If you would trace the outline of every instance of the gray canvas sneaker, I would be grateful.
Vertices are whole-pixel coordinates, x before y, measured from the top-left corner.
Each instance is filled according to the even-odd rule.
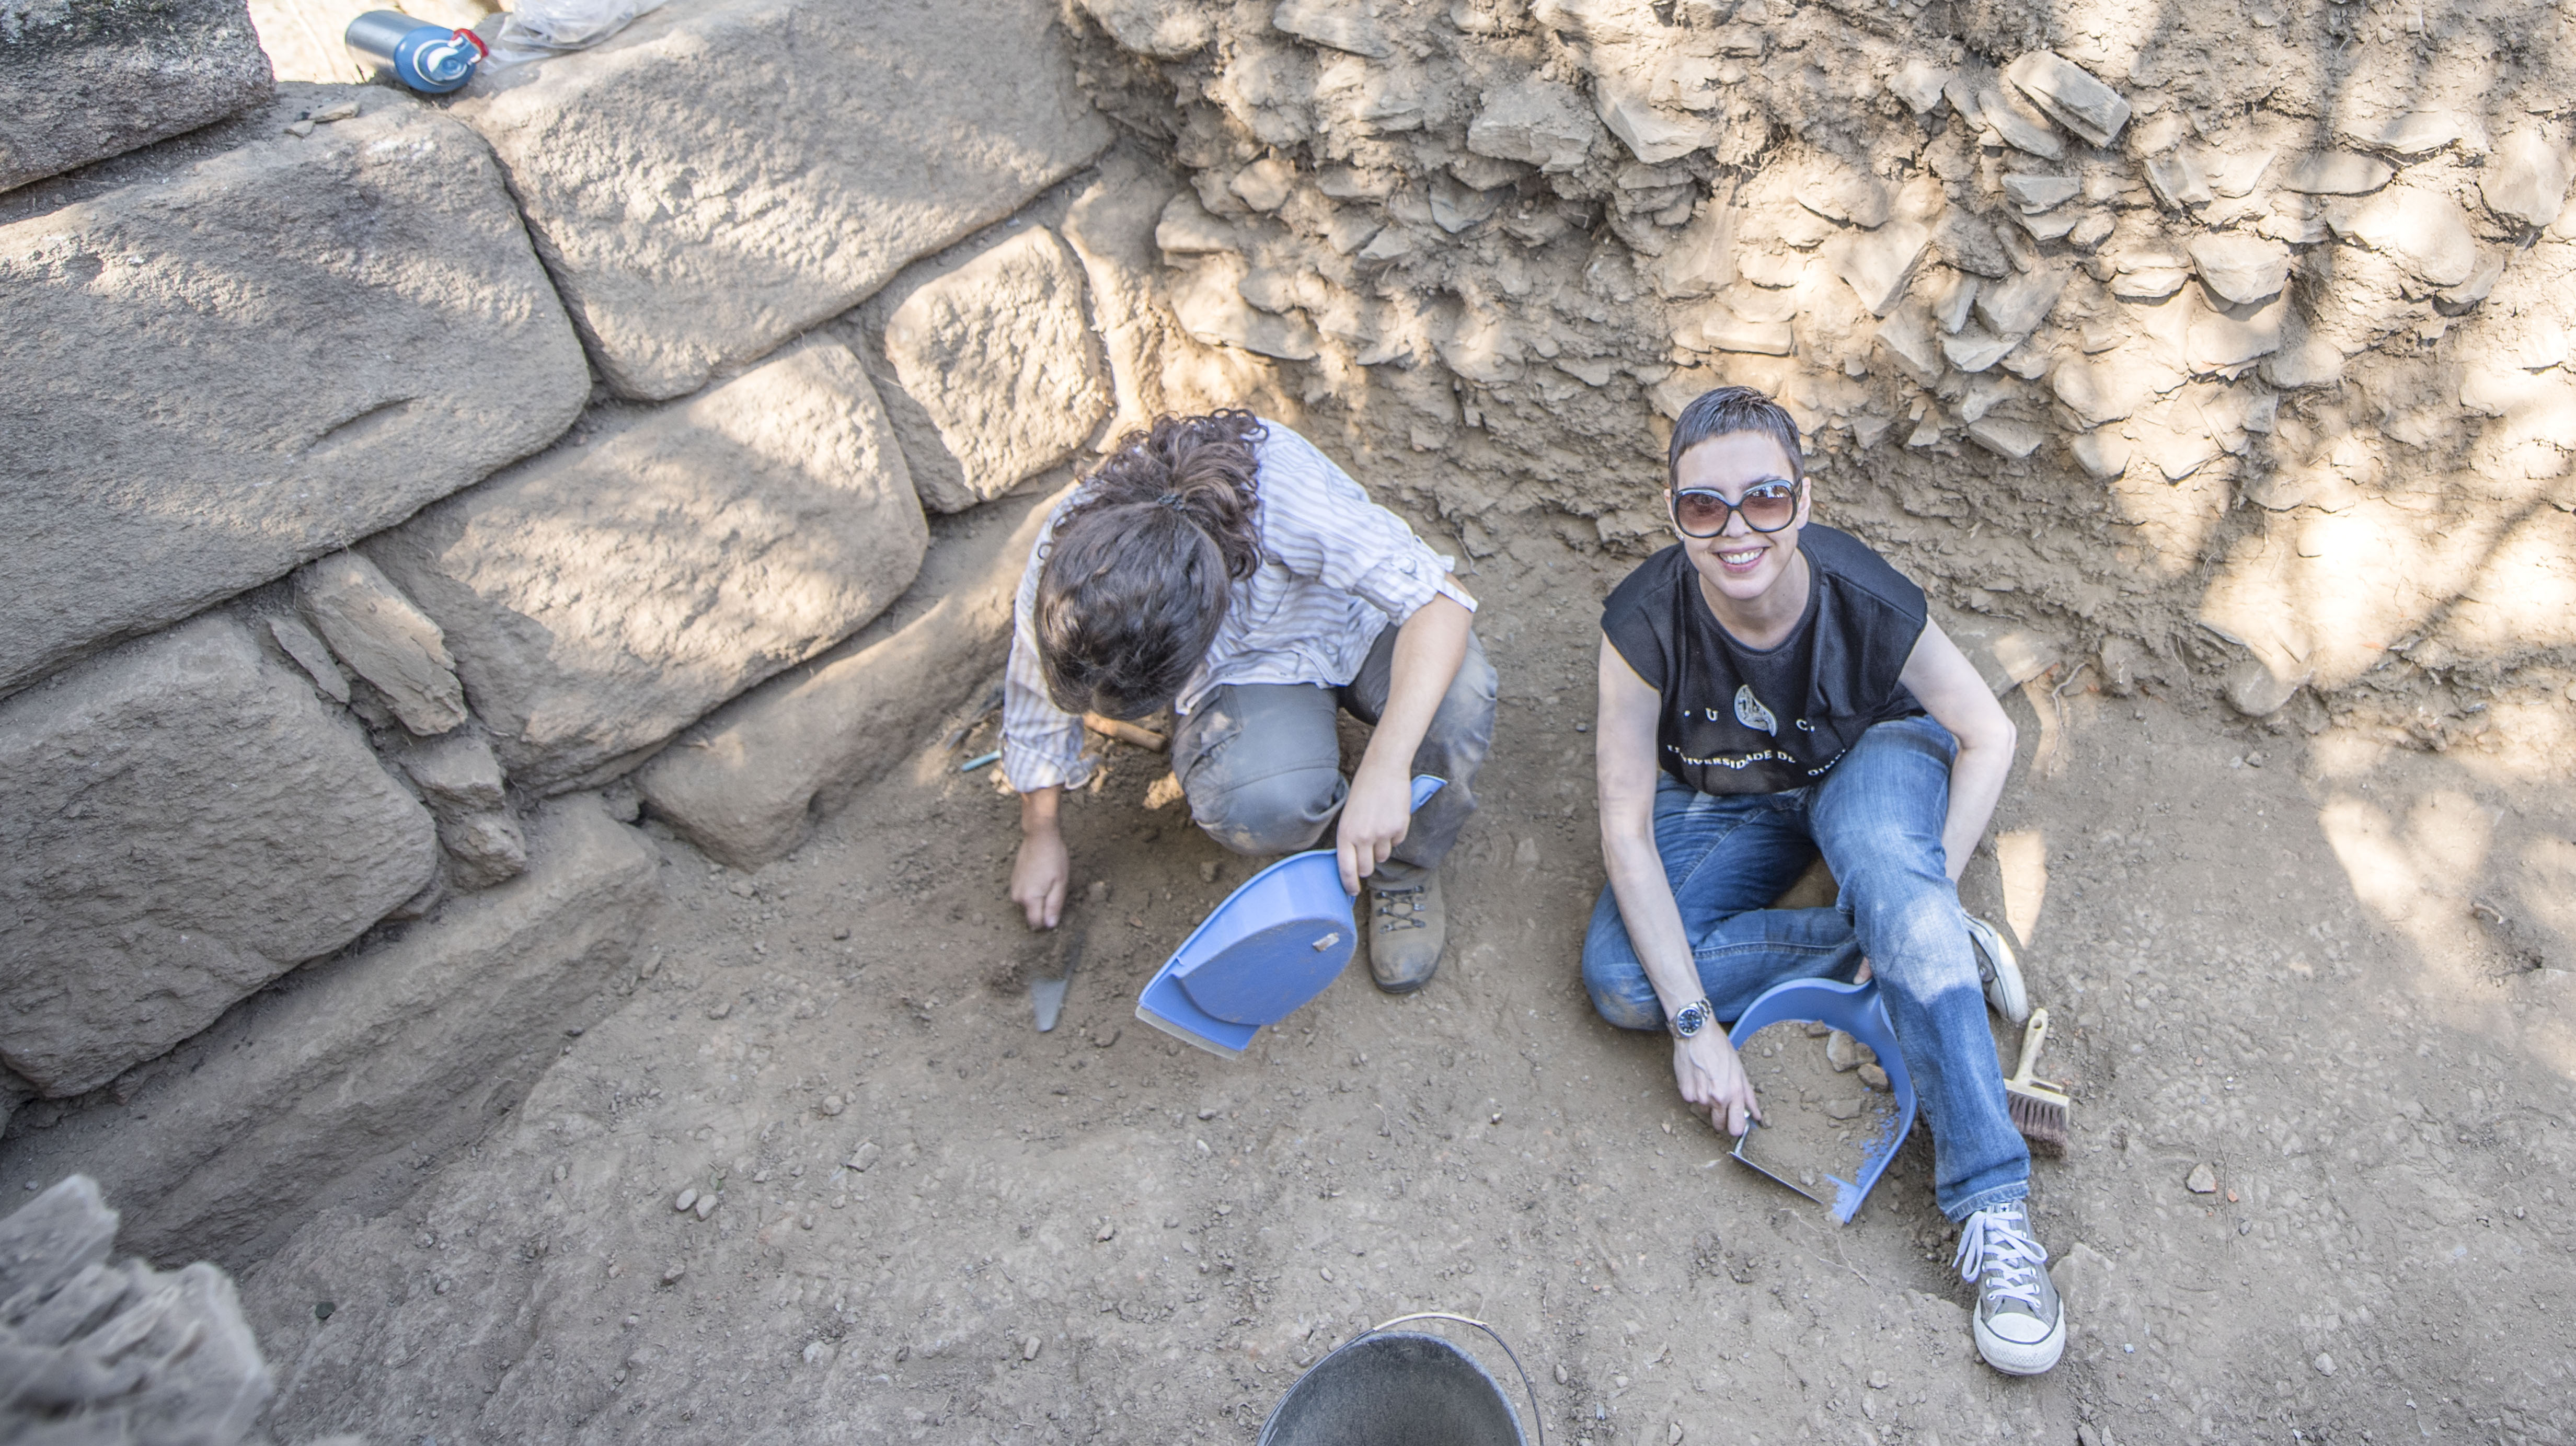
[[[2029,995],[2015,955],[2005,938],[1994,926],[1969,914],[1966,918],[1986,996],[1995,1011],[2014,1024],[2026,1023],[2031,1011]]]
[[[1973,1336],[1981,1357],[1998,1372],[2020,1376],[2043,1374],[2060,1360],[2068,1333],[2062,1302],[2045,1267],[2047,1253],[2030,1232],[2025,1201],[2016,1201],[1972,1213],[1963,1223],[1956,1265],[1963,1280],[1977,1284],[1978,1298],[1972,1317]]]

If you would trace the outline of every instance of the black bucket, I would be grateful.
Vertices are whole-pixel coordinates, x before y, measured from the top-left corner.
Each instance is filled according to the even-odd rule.
[[[1342,1345],[1309,1369],[1280,1400],[1262,1429],[1258,1446],[1532,1446],[1510,1397],[1474,1357],[1442,1336],[1391,1329],[1414,1321],[1441,1320],[1472,1326],[1494,1339],[1518,1372],[1531,1403],[1530,1426],[1543,1446],[1544,1432],[1534,1388],[1506,1342],[1483,1322],[1444,1313],[1421,1313],[1386,1322]]]

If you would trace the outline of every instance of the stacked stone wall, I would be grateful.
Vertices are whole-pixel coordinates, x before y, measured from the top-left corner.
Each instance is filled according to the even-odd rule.
[[[1241,396],[1247,376],[1166,326],[1150,230],[1178,181],[1130,152],[1081,93],[1056,10],[1021,0],[882,6],[677,0],[599,48],[497,73],[443,102],[346,78],[293,36],[347,19],[264,5],[282,65],[140,130],[13,132],[0,211],[0,356],[20,383],[0,403],[0,815],[0,1106],[16,1106],[0,1156],[13,1173],[107,1180],[147,1253],[255,1256],[315,1207],[382,1208],[524,1094],[559,1044],[632,987],[662,859],[636,824],[645,797],[676,831],[749,868],[794,846],[811,816],[917,748],[997,666],[1018,557],[1079,458],[1151,407]],[[0,60],[62,116],[237,63],[254,17],[182,6],[194,69],[148,68],[116,26],[44,30],[52,71],[0,35]]]

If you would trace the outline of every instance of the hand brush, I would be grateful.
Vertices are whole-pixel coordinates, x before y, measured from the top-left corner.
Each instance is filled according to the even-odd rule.
[[[2071,1127],[2071,1100],[2056,1087],[2033,1076],[2046,1037],[2048,1018],[2045,1007],[2033,1010],[2026,1024],[2018,1068],[2005,1082],[2010,1118],[2036,1153],[2059,1157],[2065,1154]]]

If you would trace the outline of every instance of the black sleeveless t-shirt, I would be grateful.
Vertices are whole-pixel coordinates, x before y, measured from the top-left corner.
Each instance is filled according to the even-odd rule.
[[[1806,610],[1790,636],[1774,649],[1758,650],[1742,645],[1716,620],[1701,591],[1699,575],[1680,545],[1669,546],[1644,563],[1614,590],[1604,605],[1602,630],[1632,669],[1662,695],[1657,748],[1661,770],[1702,793],[1716,794],[1776,793],[1820,781],[1871,724],[1925,712],[1899,678],[1926,623],[1926,595],[1868,546],[1841,530],[1809,523],[1798,543],[1810,566],[1811,584]]]

